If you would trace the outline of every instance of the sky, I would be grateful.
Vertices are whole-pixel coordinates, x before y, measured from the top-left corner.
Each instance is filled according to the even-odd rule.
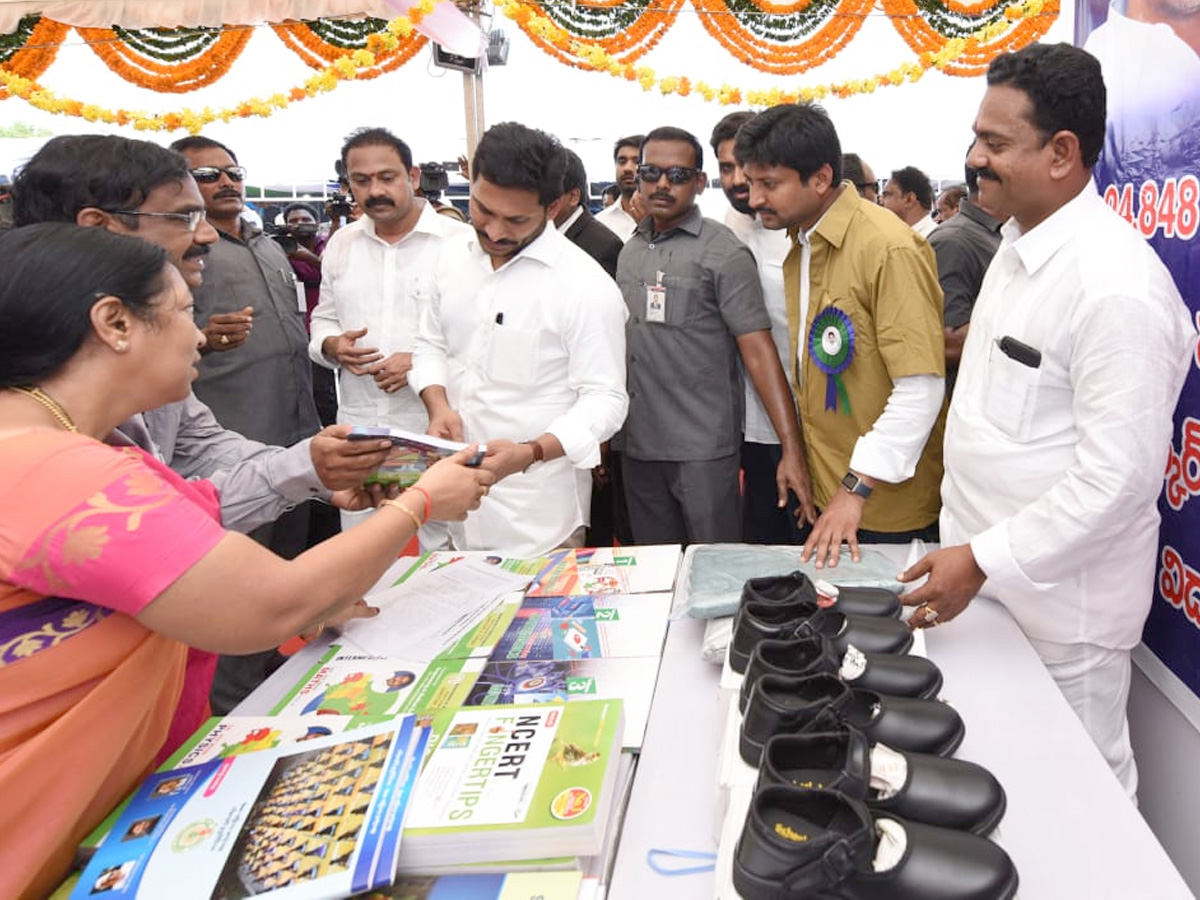
[[[356,127],[383,125],[411,144],[417,162],[453,160],[467,149],[461,73],[433,67],[427,48],[402,68],[371,81],[343,83],[334,92],[301,102],[267,119],[250,119],[210,126],[204,133],[231,146],[249,171],[251,183],[311,182],[330,178],[344,136]],[[581,155],[592,181],[611,179],[613,139],[668,124],[696,133],[706,148],[713,124],[735,107],[642,91],[641,86],[603,74],[570,68],[544,53],[511,22],[501,17],[494,22],[511,38],[508,65],[489,69],[484,76],[485,123],[515,120],[551,132]],[[859,153],[882,178],[892,169],[915,164],[936,180],[960,178],[974,115],[985,88],[982,78],[950,77],[931,71],[918,83],[878,89],[874,94],[825,101],[846,150]],[[259,29],[228,75],[211,87],[186,94],[157,94],[137,88],[110,72],[87,46],[67,44],[40,81],[60,95],[106,106],[165,113],[185,107],[226,106],[300,85],[312,72],[266,28]],[[702,29],[692,6],[685,5],[674,28],[638,63],[652,66],[660,77],[671,74],[744,88],[794,88],[880,74],[915,58],[878,8],[848,47],[830,62],[801,76],[771,77],[737,61]],[[60,134],[88,132],[124,134],[168,143],[181,135],[143,133],[43,113],[15,98],[0,102],[0,126],[21,122]],[[41,140],[4,139],[0,141],[0,172],[6,172],[39,147]],[[1069,5],[1044,40],[1072,40]],[[715,177],[715,161],[706,156],[706,169]]]

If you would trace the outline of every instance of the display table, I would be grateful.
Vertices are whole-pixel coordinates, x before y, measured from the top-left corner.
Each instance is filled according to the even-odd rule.
[[[966,736],[956,756],[988,766],[1006,788],[1009,808],[994,837],[1013,857],[1020,872],[1022,900],[1114,900],[1191,898],[1192,894],[1086,734],[1018,627],[1000,604],[979,597],[957,620],[926,632],[927,652],[945,674],[942,697],[956,707],[966,723]],[[717,684],[721,669],[700,659],[704,621],[684,619],[672,623],[608,891],[612,900],[640,900],[647,897],[710,898],[714,891],[712,873],[667,877],[655,873],[645,861],[648,849],[715,851],[720,823],[716,821],[716,759],[719,734]],[[326,636],[300,651],[236,710],[240,714],[265,715],[317,659],[331,640]],[[899,564],[908,548],[876,548],[894,552]]]
[[[1124,792],[1015,622],[999,603],[978,597],[957,620],[926,632],[927,653],[945,675],[942,697],[958,709],[966,724],[966,737],[955,756],[985,765],[1000,779],[1007,793],[1008,809],[994,836],[1019,867],[1021,900],[1114,900],[1188,898],[1193,896],[1138,812]],[[672,623],[608,895],[615,900],[651,897],[710,898],[714,890],[712,873],[667,877],[655,873],[645,862],[648,849],[716,851],[716,760],[719,729],[716,691],[720,670],[698,656],[705,623],[691,619]],[[899,564],[908,548],[875,547],[886,552],[893,548]]]

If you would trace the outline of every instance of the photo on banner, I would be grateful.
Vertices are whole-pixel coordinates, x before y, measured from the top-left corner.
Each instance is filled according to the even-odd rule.
[[[1167,265],[1188,308],[1200,323],[1200,78],[1200,7],[1182,0],[1076,0],[1075,42],[1100,59],[1107,90],[1108,118],[1104,148],[1093,175],[1098,189],[1112,208],[1138,229]],[[1200,695],[1200,499],[1195,499],[1200,492],[1200,371],[1193,367],[1185,383],[1175,417],[1175,428],[1160,506],[1162,521],[1155,596],[1143,635],[1146,645],[1195,693]]]

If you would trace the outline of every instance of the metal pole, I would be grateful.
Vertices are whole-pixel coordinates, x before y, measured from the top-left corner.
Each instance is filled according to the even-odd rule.
[[[481,71],[463,74],[464,108],[466,121],[467,155],[468,159],[473,158],[475,150],[486,128],[485,122],[483,76]],[[459,8],[478,26],[480,21],[480,11],[479,0],[459,0]]]

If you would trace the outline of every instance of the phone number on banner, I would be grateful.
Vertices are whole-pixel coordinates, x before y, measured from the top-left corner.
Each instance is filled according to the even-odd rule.
[[[1128,183],[1121,186],[1109,185],[1104,189],[1104,198],[1108,205],[1143,234],[1148,239],[1161,230],[1164,237],[1191,241],[1200,226],[1200,182],[1195,175],[1189,174],[1179,178],[1169,177],[1161,183],[1150,180],[1144,181],[1136,193],[1136,212],[1134,184]]]

